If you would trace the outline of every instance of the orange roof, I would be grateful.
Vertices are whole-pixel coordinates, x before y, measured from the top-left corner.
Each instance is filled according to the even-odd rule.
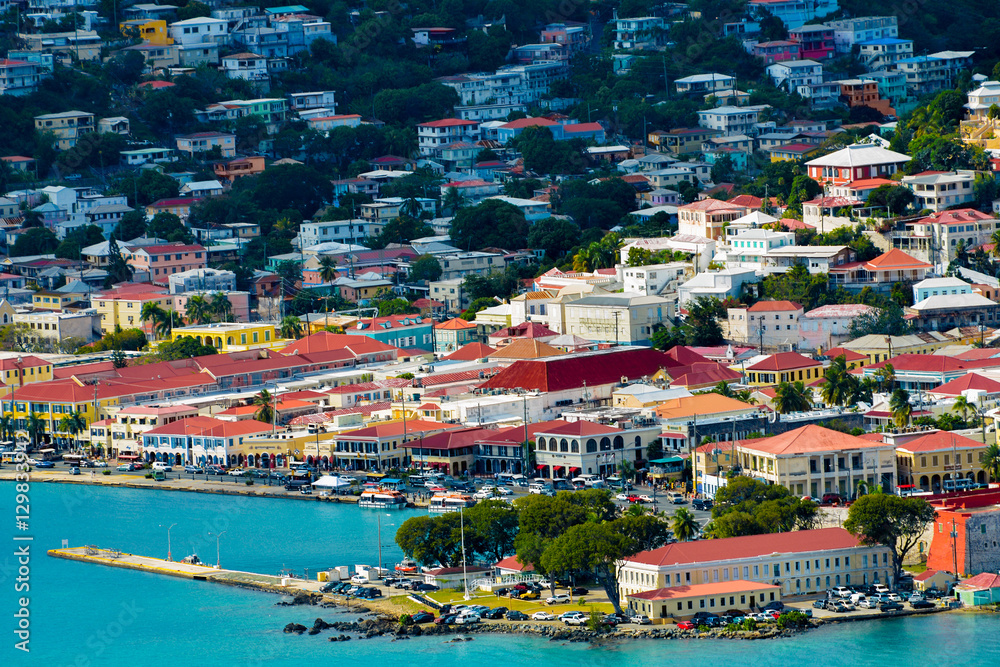
[[[968,390],[981,390],[991,394],[1000,392],[1000,382],[976,373],[969,373],[944,384],[930,391],[929,393],[953,396],[957,396]]]
[[[954,449],[973,449],[983,447],[983,443],[978,442],[967,437],[948,431],[936,431],[896,446],[898,449],[914,453],[922,452],[950,451]]]
[[[472,342],[460,348],[456,351],[442,358],[442,360],[468,361],[486,358],[496,350],[489,346],[479,342]]]
[[[887,252],[865,263],[866,268],[876,270],[900,270],[920,268],[932,268],[931,264],[919,260],[905,253],[897,248],[893,248]]]
[[[824,353],[832,359],[836,359],[836,358],[844,355],[846,362],[867,360],[868,359],[867,355],[862,354],[842,347],[834,347],[836,348],[831,348]]]
[[[706,415],[728,412],[755,410],[753,406],[733,398],[726,397],[715,393],[706,393],[671,399],[657,406],[656,412],[659,417],[666,419],[677,419],[691,416],[695,414]]]
[[[520,563],[516,556],[510,556],[494,563],[494,568],[515,571],[533,571],[533,565]]]
[[[811,424],[773,437],[764,439],[752,445],[750,449],[776,455],[786,455],[816,452],[847,450],[854,450],[887,446],[880,443],[872,442],[855,436]]]
[[[457,317],[435,325],[435,329],[444,330],[465,330],[475,328],[478,326],[477,325],[469,321]]]
[[[795,302],[784,300],[779,301],[759,301],[749,308],[748,311],[753,313],[762,312],[789,311],[803,310],[803,306]]]
[[[742,580],[735,580],[722,582],[663,588],[627,595],[632,598],[648,600],[662,600],[725,594],[765,590],[779,590],[780,586],[765,583]]]
[[[536,339],[522,338],[518,338],[508,345],[488,355],[490,359],[535,359],[543,357],[562,355],[564,352],[546,343],[541,342]]]
[[[730,204],[756,209],[761,209],[763,201],[761,198],[747,194],[740,194],[728,200]]]

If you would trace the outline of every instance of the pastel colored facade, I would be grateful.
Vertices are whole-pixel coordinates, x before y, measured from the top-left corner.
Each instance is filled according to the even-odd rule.
[[[829,304],[804,313],[799,319],[799,327],[801,342],[798,349],[811,350],[832,348],[850,339],[850,330],[851,324],[854,320],[875,310],[873,307],[862,304]]]
[[[903,176],[902,185],[910,189],[915,195],[914,205],[918,210],[929,209],[934,212],[940,212],[947,208],[953,208],[957,205],[975,201],[973,186],[976,175],[974,171],[960,171],[956,172],[935,172]]]
[[[253,420],[228,422],[213,418],[199,416],[186,418],[151,429],[142,434],[143,454],[146,461],[162,461],[177,466],[188,464],[206,465],[219,464],[235,467],[248,464],[243,456],[235,453],[235,449],[254,436],[265,434],[272,430],[272,425]],[[252,465],[271,467],[269,459],[266,463],[254,461]]]
[[[477,325],[457,317],[434,326],[435,344],[435,352],[454,352],[465,345],[479,340]]]
[[[620,463],[626,460],[637,466],[645,457],[646,447],[660,436],[660,427],[624,429],[581,420],[574,422],[554,423],[548,428],[535,434],[535,461],[540,475],[545,478],[562,477],[570,479],[581,474],[594,474],[603,476],[615,474]]]
[[[344,333],[348,335],[366,336],[384,344],[399,348],[415,348],[430,351],[432,347],[433,327],[433,322],[430,318],[426,318],[416,315],[394,315],[360,320],[356,327],[349,329]]]
[[[934,263],[949,263],[955,259],[960,241],[967,249],[991,242],[992,234],[999,228],[996,218],[972,208],[944,210],[906,224],[906,232],[898,232],[892,236],[893,245],[922,260]]]
[[[262,348],[279,349],[288,345],[290,340],[281,338],[273,323],[262,322],[256,323],[216,323],[175,327],[171,330],[170,341],[175,342],[182,337],[192,337],[200,344],[214,347],[221,353]]]
[[[807,384],[822,377],[823,373],[823,363],[819,361],[794,352],[782,352],[771,356],[746,368],[746,383],[755,386],[770,386],[777,385],[783,382],[794,382],[801,381]]]
[[[749,213],[746,207],[712,199],[706,199],[678,207],[678,234],[683,235],[689,235],[718,240],[723,237],[723,230],[725,225]]]
[[[29,383],[44,382],[52,380],[52,363],[32,355],[22,355],[0,359],[0,383],[8,387],[17,388]]]
[[[833,58],[835,53],[834,29],[828,25],[818,24],[808,24],[789,30],[789,39],[799,43],[801,56],[804,59],[816,60],[820,61]]]
[[[70,111],[66,112],[42,115],[34,118],[35,129],[37,133],[49,132],[56,136],[56,147],[61,150],[67,150],[74,147],[81,136],[95,131],[95,120],[93,114],[79,111]]]
[[[311,117],[306,121],[308,127],[313,130],[327,134],[329,131],[339,127],[355,128],[361,126],[362,117],[357,114],[346,114],[344,115],[338,115]]]
[[[455,425],[423,420],[407,420],[405,425],[401,422],[383,423],[339,434],[335,439],[334,449],[331,453],[332,464],[348,470],[368,470],[377,471],[383,468],[397,468],[408,461],[405,443],[460,427]]]
[[[758,122],[760,113],[765,109],[770,107],[764,106],[751,106],[741,107],[725,106],[698,112],[699,125],[705,128],[719,131],[726,135],[745,134],[754,134],[754,127]]]
[[[896,16],[865,16],[829,21],[825,24],[834,28],[834,40],[838,53],[849,53],[855,44],[886,38],[898,38],[898,20]]]
[[[951,573],[947,583],[956,582],[955,574],[963,577],[977,575],[958,584],[960,597],[968,604],[979,604],[978,599],[983,593],[975,589],[1000,588],[996,573],[1000,568],[1000,561],[997,550],[992,548],[993,539],[1000,540],[1000,511],[996,508],[1000,499],[995,491],[964,497],[961,501],[946,499],[938,502],[936,517],[930,528],[932,536],[927,562],[928,569]],[[987,577],[992,583],[985,586],[976,585]],[[998,590],[992,594],[1000,598]]]
[[[800,340],[800,320],[804,311],[802,305],[791,301],[766,301],[762,300],[747,308],[728,308],[729,338],[735,341],[764,348],[789,350],[797,348]]]
[[[173,306],[173,297],[162,288],[147,284],[144,286],[126,290],[113,290],[91,295],[91,305],[100,317],[100,330],[106,334],[115,331],[116,327],[127,328],[142,328],[148,335],[152,334],[151,325],[142,321],[141,314],[143,304],[154,303],[164,310],[171,310]]]
[[[654,49],[665,44],[667,22],[661,17],[647,16],[643,17],[616,19],[614,27],[614,40],[613,47],[615,51],[630,50],[645,50]]]
[[[265,170],[265,160],[263,156],[253,156],[249,157],[236,159],[228,162],[213,164],[213,171],[217,178],[228,181],[230,184],[240,177],[254,175],[261,173]]]
[[[41,71],[38,64],[22,60],[6,59],[0,59],[0,95],[22,96],[36,92],[41,78]]]
[[[675,586],[636,593],[626,596],[624,603],[632,613],[644,615],[654,624],[691,620],[699,611],[717,614],[733,611],[748,613],[761,609],[770,602],[781,602],[781,588],[775,585],[750,581],[737,580],[708,584]]]
[[[956,433],[944,431],[932,431],[923,433],[885,434],[884,441],[895,444],[900,485],[912,485],[923,492],[942,493],[944,481],[966,479],[978,483],[987,483],[988,473],[984,469],[987,445]]]
[[[888,291],[892,284],[899,282],[909,283],[922,281],[933,267],[928,263],[917,259],[896,248],[866,262],[857,262],[845,264],[832,268],[829,273],[831,285],[841,285],[848,289],[859,290],[869,286],[878,291]]]
[[[135,270],[148,272],[151,280],[154,284],[163,285],[168,284],[170,276],[176,274],[207,267],[207,251],[203,246],[177,243],[161,245],[138,247],[126,252],[126,260]]]
[[[676,543],[650,551],[641,552],[621,561],[618,572],[618,586],[623,599],[647,591],[674,587],[719,586],[725,582],[736,583],[739,587],[766,593],[767,599],[756,601],[758,607],[766,606],[772,593],[776,597],[821,592],[839,585],[859,585],[890,582],[892,568],[887,547],[864,547],[855,537],[842,528],[824,529]],[[713,600],[707,601],[704,610],[695,604],[688,611],[685,597],[683,613],[711,612]],[[702,598],[710,598],[720,593],[704,588]],[[715,613],[724,613],[728,607],[728,591],[725,606],[715,607]],[[673,609],[666,610],[672,615],[677,612],[676,601]]]
[[[210,151],[217,147],[222,158],[235,158],[235,135],[217,132],[200,132],[176,137],[176,146],[178,151],[186,153],[193,157]]]
[[[752,47],[752,54],[764,60],[765,65],[770,65],[779,62],[794,60],[798,60],[802,57],[799,44],[796,42],[785,40],[775,40],[777,41],[759,42]]]

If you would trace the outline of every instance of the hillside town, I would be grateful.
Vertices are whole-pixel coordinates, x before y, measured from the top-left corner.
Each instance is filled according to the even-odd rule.
[[[699,611],[759,611],[780,600],[859,586],[941,590],[970,605],[1000,601],[1000,446],[1000,138],[1000,47],[967,47],[924,35],[913,21],[838,0],[721,2],[521,3],[473,3],[477,11],[430,3],[325,3],[272,7],[194,0],[182,5],[0,1],[0,437],[7,452],[26,447],[41,471],[59,458],[108,475],[139,470],[289,481],[289,494],[326,480],[350,479],[353,491],[424,502],[424,480],[470,510],[514,492],[524,504],[560,501],[618,523],[636,506],[671,512],[670,529],[623,544],[610,572],[590,568],[614,605],[657,623],[690,620]],[[500,578],[579,570],[567,556],[513,541],[479,559]],[[917,528],[876,537],[859,509],[878,496],[892,496]],[[446,554],[426,552],[430,585],[469,585]],[[544,538],[585,548],[571,529]]]

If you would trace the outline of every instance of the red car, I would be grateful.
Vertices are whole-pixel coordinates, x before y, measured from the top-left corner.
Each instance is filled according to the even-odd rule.
[[[683,630],[691,630],[696,629],[695,624],[690,621],[682,621],[677,624],[678,629]]]
[[[637,495],[630,495],[627,497],[627,501],[631,503],[635,503],[640,502],[640,497]]]

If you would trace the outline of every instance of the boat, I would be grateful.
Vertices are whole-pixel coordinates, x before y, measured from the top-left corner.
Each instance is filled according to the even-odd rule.
[[[395,569],[397,572],[406,573],[413,573],[418,571],[418,565],[415,560],[404,558],[402,562],[396,564]]]
[[[359,499],[358,506],[363,508],[386,509],[402,509],[406,507],[407,503],[405,496],[401,493],[397,491],[385,490],[377,489],[379,490],[367,490],[363,491]]]
[[[470,495],[455,493],[438,493],[431,497],[428,509],[429,513],[443,513],[454,512],[472,507],[476,504],[476,500]]]

